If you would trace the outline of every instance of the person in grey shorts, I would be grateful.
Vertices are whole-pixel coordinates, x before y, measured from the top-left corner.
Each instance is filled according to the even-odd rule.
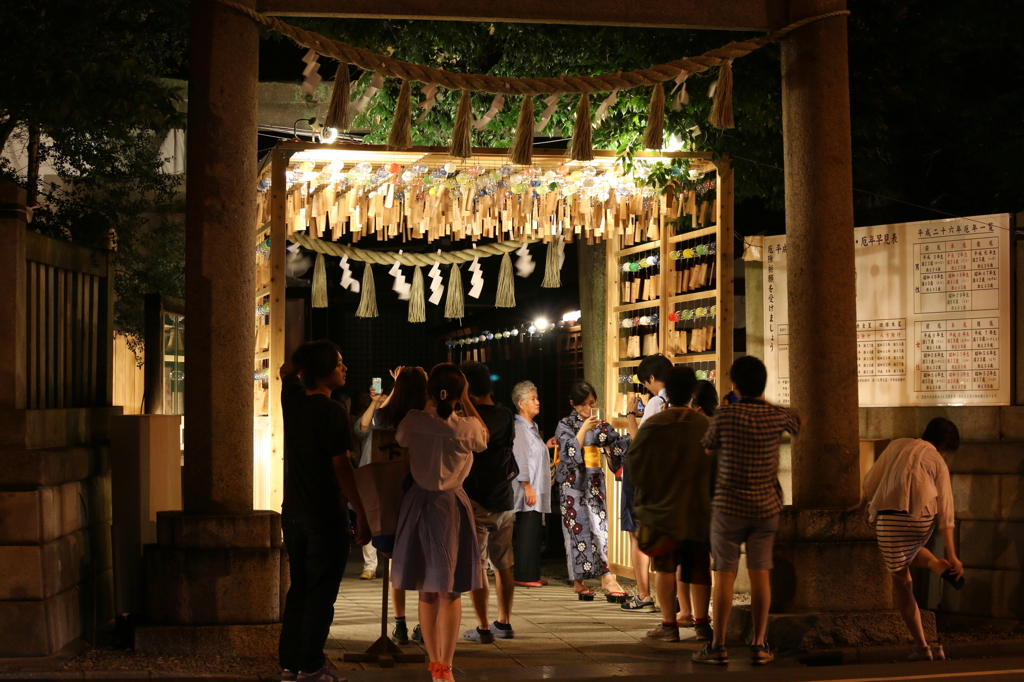
[[[718,462],[715,490],[712,505],[711,539],[714,581],[714,632],[712,641],[691,657],[695,662],[721,665],[729,662],[725,642],[741,545],[745,543],[751,587],[751,612],[753,623],[752,664],[765,665],[775,659],[765,639],[770,601],[769,571],[772,567],[773,546],[783,504],[782,491],[778,479],[779,449],[782,433],[798,434],[805,420],[794,412],[768,403],[763,398],[767,377],[765,366],[757,357],[747,356],[737,359],[730,370],[733,392],[739,401],[717,409],[702,443],[709,455],[717,454]]]

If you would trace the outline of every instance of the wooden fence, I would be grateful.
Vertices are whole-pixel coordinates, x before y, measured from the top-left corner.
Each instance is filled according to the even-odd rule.
[[[43,236],[27,229],[22,193],[10,183],[0,182],[0,239],[5,246],[0,258],[0,318],[10,325],[10,332],[0,336],[0,407],[21,410],[66,409],[111,406],[113,346],[113,275],[110,252],[89,249]]]
[[[139,367],[139,360],[144,358],[144,352],[140,350],[140,357],[128,346],[127,337],[119,333],[115,333],[113,340],[114,348],[112,405],[123,407],[123,414],[142,414],[145,385],[144,367]]]

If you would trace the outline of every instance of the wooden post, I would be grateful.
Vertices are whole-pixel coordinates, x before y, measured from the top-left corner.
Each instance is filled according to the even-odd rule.
[[[280,405],[281,383],[278,370],[286,360],[286,300],[287,218],[286,214],[287,200],[287,166],[293,152],[277,148],[274,152],[271,162],[271,198],[270,257],[271,267],[270,290],[270,332],[269,349],[270,353],[269,406],[269,415],[271,422],[271,437],[270,508],[279,511],[283,500],[284,478],[284,459],[283,418]]]
[[[25,191],[8,181],[0,179],[0,242],[5,245],[0,251],[0,290],[3,294],[0,298],[0,319],[4,320],[5,333],[0,334],[0,409],[26,409],[26,375],[27,371],[26,350],[26,336],[27,332],[26,305],[27,286],[25,248],[26,218]]]
[[[721,158],[718,164],[718,227],[716,257],[717,281],[717,292],[716,297],[717,313],[715,329],[717,353],[716,372],[717,377],[716,385],[720,395],[731,387],[728,378],[728,372],[732,364],[734,341],[733,335],[734,325],[734,254],[735,236],[733,220],[734,208],[734,177],[731,162],[728,158]]]

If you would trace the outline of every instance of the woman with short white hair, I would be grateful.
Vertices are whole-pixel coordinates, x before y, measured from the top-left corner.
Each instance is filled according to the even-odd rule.
[[[550,512],[550,458],[547,451],[555,446],[554,437],[545,443],[534,420],[540,411],[536,385],[529,381],[524,381],[515,385],[512,392],[512,398],[518,412],[515,421],[515,437],[513,443],[513,451],[520,469],[520,473],[513,487],[516,515],[514,557],[514,580],[516,585],[526,587],[539,587],[545,584],[540,578],[540,557],[543,534],[543,515]]]

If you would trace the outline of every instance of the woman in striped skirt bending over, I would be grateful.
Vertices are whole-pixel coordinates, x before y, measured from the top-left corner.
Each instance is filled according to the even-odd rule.
[[[897,605],[917,646],[911,660],[933,660],[933,653],[926,640],[919,609],[914,597],[910,568],[929,568],[958,590],[963,586],[963,566],[956,553],[953,539],[954,511],[949,472],[943,456],[958,449],[960,440],[957,426],[944,418],[935,418],[928,424],[921,439],[895,439],[884,451],[865,477],[862,500],[850,511],[862,511],[866,508],[875,527],[881,553],[892,578]],[[945,559],[939,559],[924,547],[937,526],[944,541]],[[941,646],[935,652],[943,658]]]

